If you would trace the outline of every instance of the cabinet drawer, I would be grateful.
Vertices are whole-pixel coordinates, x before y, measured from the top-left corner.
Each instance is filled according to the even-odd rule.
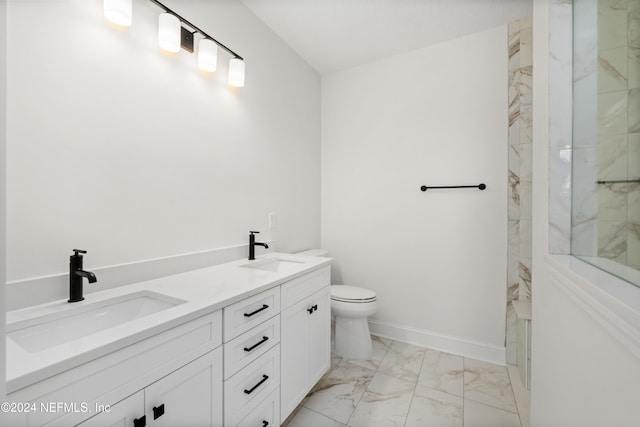
[[[279,410],[280,406],[280,389],[276,388],[266,399],[257,406],[237,424],[232,425],[235,427],[263,427],[279,426],[280,424]]]
[[[225,381],[239,370],[253,361],[280,342],[280,315],[277,315],[243,334],[224,345],[224,375]]]
[[[282,303],[283,310],[293,304],[316,292],[325,286],[330,285],[330,266],[328,266],[303,276],[292,280],[281,285]]]
[[[279,344],[273,348],[250,364],[232,377],[224,383],[224,409],[225,425],[235,425],[242,416],[252,409],[254,405],[264,399],[279,386],[280,378],[280,347]]]
[[[248,298],[224,308],[223,313],[224,342],[227,342],[256,326],[280,312],[280,287],[273,288]]]

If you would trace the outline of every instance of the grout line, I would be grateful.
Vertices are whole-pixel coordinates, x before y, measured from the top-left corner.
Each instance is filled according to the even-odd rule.
[[[511,388],[513,395],[518,417],[520,422],[521,427],[524,427],[525,425],[522,414],[521,414],[523,402],[519,399],[516,398],[516,394],[514,388],[514,382],[512,378],[512,370],[518,374],[518,378],[516,379],[520,384],[519,386],[524,389],[524,385],[522,384],[518,373],[517,372],[517,368],[513,365],[510,366],[514,366],[514,369],[510,369],[507,366],[507,372],[509,377]]]
[[[516,412],[515,412],[518,416],[519,421],[520,419],[520,410],[518,407],[518,403],[515,397],[515,393],[513,389],[513,383],[509,369],[506,369],[508,378],[509,378],[509,390],[511,391],[511,395],[515,406],[516,408]],[[519,424],[522,424],[521,420]]]
[[[338,423],[346,426],[347,424],[328,416],[319,412],[315,410],[310,408],[304,407],[304,408],[317,414],[325,418],[329,419]]]
[[[497,406],[471,398],[467,398],[467,400],[471,401],[478,404],[496,409],[509,413],[516,415],[520,418],[517,409],[515,410],[517,411],[512,411],[504,408],[504,407]]]
[[[462,383],[463,387],[462,388],[462,426],[464,427],[465,423],[465,416],[464,418],[465,410],[465,384],[466,364],[466,360],[467,358],[463,356],[462,367]]]
[[[404,421],[403,426],[407,427],[406,426],[408,419],[408,415],[410,414],[413,404],[417,387],[424,362],[424,361],[426,357],[426,348],[425,348],[418,372],[416,380],[416,382],[414,385],[410,403],[409,407],[405,416],[405,420]]]
[[[510,374],[509,375],[509,370],[504,366],[507,373],[507,377],[509,381],[509,387],[515,408],[515,411],[510,410],[500,406],[496,406],[490,403],[479,401],[475,399],[470,397],[466,397],[465,393],[464,382],[464,373],[466,373],[466,356],[463,359],[463,365],[464,369],[463,374],[463,399],[472,401],[476,403],[496,409],[509,413],[517,415],[520,421],[520,418],[517,401],[516,401]],[[491,397],[496,397],[495,395]]]

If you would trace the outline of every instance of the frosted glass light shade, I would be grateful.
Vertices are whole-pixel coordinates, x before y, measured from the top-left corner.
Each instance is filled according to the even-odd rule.
[[[204,39],[199,40],[198,51],[198,56],[197,60],[199,69],[208,72],[215,72],[217,65],[217,44],[210,39]]]
[[[181,44],[181,27],[180,20],[174,15],[167,13],[161,13],[159,16],[158,41],[160,48],[168,52],[179,52]]]
[[[230,85],[237,87],[243,87],[245,82],[245,64],[243,60],[236,58],[231,58],[229,65],[229,72],[228,81]]]
[[[114,24],[125,27],[131,26],[132,20],[132,0],[104,0],[103,7],[105,17]]]

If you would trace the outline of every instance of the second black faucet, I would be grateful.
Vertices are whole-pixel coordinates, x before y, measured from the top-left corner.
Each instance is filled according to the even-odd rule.
[[[262,246],[266,249],[270,248],[269,247],[266,243],[256,242],[255,239],[255,235],[253,234],[259,234],[259,232],[257,231],[250,231],[249,242],[249,260],[255,260],[255,246]]]

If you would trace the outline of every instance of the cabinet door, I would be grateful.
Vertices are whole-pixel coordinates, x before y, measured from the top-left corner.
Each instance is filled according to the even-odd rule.
[[[307,356],[308,364],[306,369],[307,377],[307,388],[311,389],[329,369],[331,361],[330,350],[330,291],[328,287],[323,290],[313,295],[310,299],[308,304],[314,309],[307,318]]]
[[[183,426],[198,427],[205,426],[209,427],[222,425],[222,348],[220,347],[145,388],[145,412],[148,426]]]
[[[301,401],[307,393],[306,382],[306,320],[308,315],[307,308],[307,301],[304,300],[281,313],[281,420],[285,420]]]
[[[134,426],[134,420],[144,416],[144,392],[142,390],[119,402],[89,419],[79,424],[80,427],[129,427]]]
[[[326,287],[287,309],[281,315],[281,414],[281,419],[285,420],[322,376],[329,369],[331,360],[330,353],[330,287]]]

